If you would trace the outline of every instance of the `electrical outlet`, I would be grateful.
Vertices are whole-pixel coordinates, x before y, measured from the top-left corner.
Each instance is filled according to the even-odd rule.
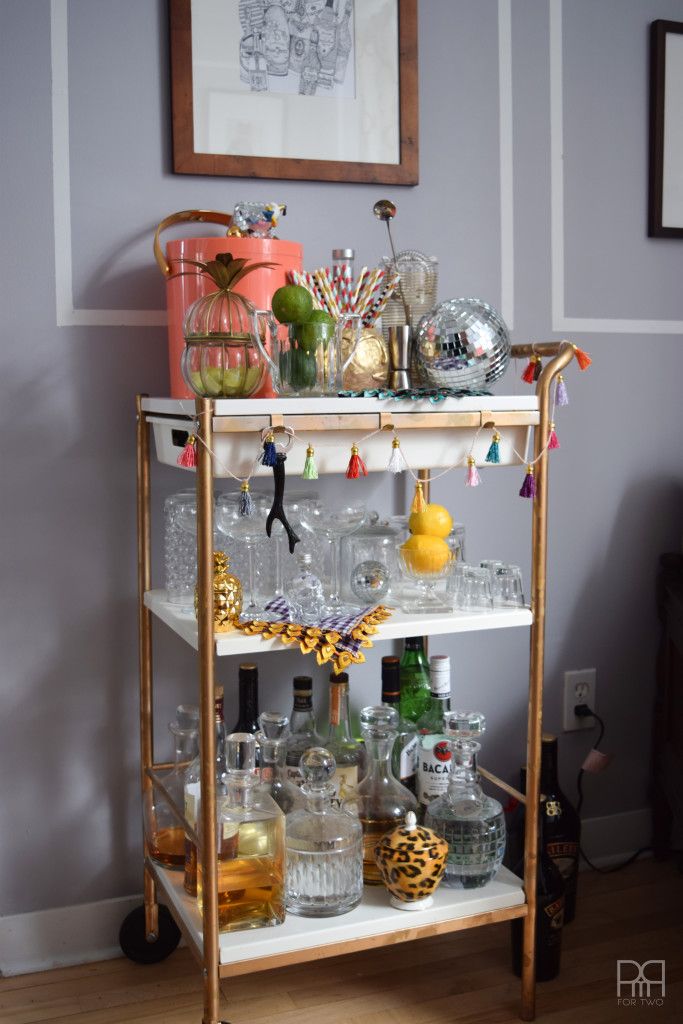
[[[593,717],[579,718],[574,713],[574,707],[579,704],[586,704],[595,710],[596,688],[596,672],[594,668],[564,672],[564,681],[563,729],[565,732],[593,728],[595,724]]]

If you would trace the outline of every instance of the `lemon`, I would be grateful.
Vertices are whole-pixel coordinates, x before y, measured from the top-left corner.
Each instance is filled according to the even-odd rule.
[[[401,547],[406,564],[417,575],[423,574],[427,575],[440,573],[452,558],[452,553],[447,543],[442,538],[420,534],[411,536]]]
[[[451,531],[453,524],[452,517],[446,508],[437,504],[427,504],[422,512],[413,512],[409,519],[409,529],[413,535],[426,535],[439,538],[446,538]]]
[[[313,302],[312,297],[305,287],[297,285],[285,285],[276,290],[272,298],[271,308],[274,315],[280,323],[304,323],[308,321],[313,311]]]

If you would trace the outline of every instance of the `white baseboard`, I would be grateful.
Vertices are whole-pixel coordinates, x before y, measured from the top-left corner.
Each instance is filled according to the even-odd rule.
[[[8,976],[114,958],[121,955],[118,939],[118,931],[125,916],[143,900],[139,895],[0,918],[0,975]],[[651,813],[648,807],[635,811],[584,820],[582,844],[591,860],[599,866],[607,866],[618,862],[651,841]]]

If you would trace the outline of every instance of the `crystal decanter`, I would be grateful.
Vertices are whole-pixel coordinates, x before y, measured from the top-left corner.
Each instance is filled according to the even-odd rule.
[[[289,581],[286,595],[290,606],[293,622],[304,625],[318,625],[323,615],[324,598],[322,581],[312,572],[312,552],[303,552],[298,558],[299,572]]]
[[[494,878],[503,860],[506,836],[504,813],[499,802],[483,793],[476,767],[476,757],[481,745],[472,738],[482,735],[485,729],[485,718],[481,713],[453,711],[445,715],[446,733],[450,739],[452,758],[452,767],[447,791],[428,805],[424,823],[449,843],[449,849],[444,884],[451,887],[474,888],[484,886]]]
[[[362,828],[358,819],[336,809],[331,802],[335,791],[330,782],[336,768],[334,756],[324,747],[312,747],[301,756],[300,765],[304,780],[302,791],[307,800],[307,808],[293,812],[287,819],[286,856],[286,904],[288,913],[311,917],[336,916],[352,910],[361,901],[363,882],[363,853]]]
[[[263,712],[259,717],[260,730],[256,735],[260,753],[260,778],[262,786],[271,796],[285,815],[302,808],[306,803],[299,787],[287,778],[286,767],[287,742],[289,735],[289,722],[288,717],[277,712]]]
[[[149,787],[144,794],[144,813],[145,835],[150,856],[165,867],[175,870],[183,870],[185,861],[185,834],[183,826],[165,798],[155,787]],[[179,705],[176,710],[176,719],[167,726],[174,739],[175,749],[175,759],[174,768],[162,777],[164,789],[180,812],[184,807],[184,785],[186,769],[197,753],[199,708],[191,705]]]

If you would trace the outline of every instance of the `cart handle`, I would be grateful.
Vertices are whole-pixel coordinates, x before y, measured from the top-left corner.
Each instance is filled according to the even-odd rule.
[[[157,264],[166,278],[172,274],[172,268],[161,247],[160,235],[163,230],[178,223],[195,222],[202,222],[220,224],[229,228],[232,223],[232,214],[216,211],[194,209],[176,212],[163,219],[157,228],[154,237],[154,254]]]

